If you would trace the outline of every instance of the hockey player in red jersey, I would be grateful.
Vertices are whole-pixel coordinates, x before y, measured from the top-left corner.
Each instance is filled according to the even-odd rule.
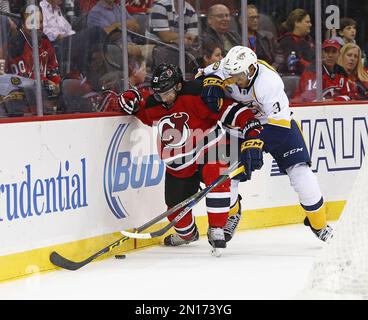
[[[197,192],[201,181],[207,185],[211,184],[229,165],[225,152],[218,151],[230,149],[229,139],[221,124],[242,130],[243,138],[251,140],[262,128],[259,122],[254,118],[253,113],[241,104],[230,101],[221,101],[217,109],[209,108],[201,99],[202,81],[183,81],[181,70],[177,66],[169,64],[161,64],[154,71],[151,86],[154,93],[145,100],[140,95],[138,91],[130,89],[123,93],[119,99],[119,103],[124,111],[129,114],[134,114],[145,124],[151,126],[155,125],[158,129],[158,149],[161,159],[166,163],[165,190],[165,201],[169,209]],[[209,226],[207,235],[210,243],[216,253],[226,247],[226,240],[230,240],[233,234],[231,231],[225,239],[224,227],[227,223],[230,207],[236,207],[238,200],[237,183],[233,185],[231,180],[226,182],[212,190],[206,197],[206,202]],[[199,236],[194,217],[190,212],[175,225],[176,233],[167,236],[164,240],[164,244],[168,246],[175,246],[192,242],[197,240]],[[251,171],[261,168],[263,164],[262,153],[259,148],[255,147],[247,140],[247,144],[242,145],[241,159],[243,159],[249,179]],[[179,212],[168,217],[171,222]],[[236,140],[236,150],[238,150],[238,140]]]

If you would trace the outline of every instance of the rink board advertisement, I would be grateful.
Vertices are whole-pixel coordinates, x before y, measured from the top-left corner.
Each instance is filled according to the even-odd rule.
[[[151,216],[165,211],[162,200],[163,189],[161,183],[164,171],[163,164],[156,159],[157,155],[156,149],[149,150],[151,143],[141,142],[145,140],[144,133],[153,136],[151,130],[141,130],[138,121],[120,117],[80,119],[40,122],[1,124],[0,129],[4,135],[13,138],[2,142],[2,150],[8,150],[1,156],[0,191],[0,224],[1,240],[0,255],[18,252],[100,235],[142,224]],[[136,148],[138,155],[133,155]]]
[[[54,246],[71,242],[78,248],[78,243],[111,234],[120,230],[139,226],[166,210],[164,202],[164,165],[158,157],[156,146],[156,131],[143,125],[133,117],[110,116],[104,117],[52,120],[0,124],[1,137],[7,137],[1,141],[2,156],[0,162],[0,268],[4,269],[13,255],[19,253],[41,250],[44,256],[39,270],[52,269],[47,257]],[[341,205],[348,195],[361,164],[368,142],[367,105],[351,105],[304,107],[293,108],[294,118],[299,121],[312,157],[312,170],[317,173],[325,201],[341,213]],[[299,210],[297,196],[291,187],[287,176],[282,174],[270,156],[266,155],[263,169],[254,173],[250,182],[240,184],[243,208],[249,212],[242,221],[241,228],[267,226],[288,223],[301,222],[301,217],[294,213]],[[194,210],[202,232],[206,220],[203,200]],[[92,253],[101,249],[101,244],[96,244],[96,248],[92,248]],[[0,279],[9,278],[0,272]],[[80,259],[86,256],[74,254]]]

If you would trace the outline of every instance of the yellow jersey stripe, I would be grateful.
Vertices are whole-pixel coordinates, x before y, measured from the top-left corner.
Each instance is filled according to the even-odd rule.
[[[274,125],[287,128],[289,129],[291,128],[291,124],[289,120],[281,119],[280,120],[269,118],[268,120],[268,124]]]
[[[276,69],[266,62],[267,61],[262,60],[258,59],[260,60],[257,60],[257,63],[261,64],[268,68],[276,73],[277,73]]]

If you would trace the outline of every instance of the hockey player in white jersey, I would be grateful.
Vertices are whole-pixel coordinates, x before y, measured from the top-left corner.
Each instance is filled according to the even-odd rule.
[[[239,106],[239,110],[243,108],[251,108],[263,127],[259,138],[264,142],[263,151],[271,154],[276,161],[281,171],[286,173],[289,177],[291,185],[298,194],[300,203],[306,214],[304,224],[309,227],[318,238],[324,241],[328,240],[332,235],[332,228],[327,225],[324,202],[317,179],[310,167],[311,160],[301,131],[296,121],[292,119],[289,107],[289,101],[284,89],[284,84],[275,69],[262,60],[257,60],[257,56],[251,49],[241,46],[236,46],[231,49],[223,60],[198,71],[203,78],[203,86],[202,99],[211,107],[221,104],[226,92],[234,99],[243,103],[243,107]]]

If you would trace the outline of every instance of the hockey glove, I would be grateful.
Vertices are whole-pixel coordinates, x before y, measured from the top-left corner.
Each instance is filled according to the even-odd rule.
[[[254,118],[252,118],[247,121],[242,131],[244,139],[247,139],[257,137],[263,129],[263,128],[259,120]]]
[[[212,77],[208,77],[203,80],[203,86],[202,90],[201,95],[202,100],[206,103],[213,112],[218,113],[219,113],[220,110],[223,104],[223,100],[225,96],[223,80],[215,76],[210,76]]]
[[[131,115],[136,113],[139,109],[142,98],[138,90],[132,89],[128,89],[128,90],[124,92],[119,96],[118,101],[120,106],[127,114]]]
[[[260,169],[263,165],[263,148],[264,142],[259,139],[249,139],[242,143],[241,148],[241,152],[240,156],[241,158],[241,162],[244,164],[246,173],[249,181],[252,171]]]

